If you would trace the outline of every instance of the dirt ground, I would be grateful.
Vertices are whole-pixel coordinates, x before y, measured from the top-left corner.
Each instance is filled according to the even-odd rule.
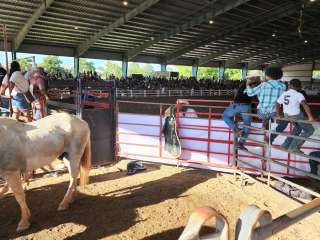
[[[233,235],[235,223],[241,212],[250,204],[255,204],[264,209],[270,210],[274,218],[300,206],[297,202],[271,189],[260,183],[251,182],[245,187],[240,187],[240,181],[234,181],[233,175],[216,173],[202,170],[178,169],[174,167],[153,165],[147,164],[147,171],[131,176],[127,176],[125,171],[118,170],[125,168],[127,162],[123,161],[117,165],[91,170],[91,184],[77,196],[76,200],[67,211],[57,213],[56,209],[66,190],[68,182],[68,175],[64,174],[58,177],[42,178],[31,182],[27,194],[27,199],[32,212],[32,225],[29,230],[21,234],[16,234],[15,230],[19,217],[19,209],[11,193],[7,194],[0,202],[0,239],[42,239],[104,239],[117,240],[121,239],[132,240],[140,239],[153,240],[174,240],[178,238],[192,211],[199,207],[208,206],[215,208],[227,217],[230,223]],[[311,240],[320,239],[320,214],[314,214],[270,239],[278,239]]]

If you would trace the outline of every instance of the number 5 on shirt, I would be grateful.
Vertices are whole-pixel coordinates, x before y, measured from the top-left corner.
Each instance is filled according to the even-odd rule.
[[[285,95],[284,98],[284,103],[285,105],[289,105],[290,101],[289,98],[290,100],[290,95]]]

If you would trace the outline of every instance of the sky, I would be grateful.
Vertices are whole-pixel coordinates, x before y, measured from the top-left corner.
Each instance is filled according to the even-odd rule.
[[[36,64],[40,64],[47,55],[38,54],[18,53],[17,54],[17,59],[32,57],[33,57],[34,55]],[[60,60],[63,62],[63,66],[68,69],[70,69],[73,67],[74,61],[73,57],[67,57],[59,56]],[[91,59],[87,59],[88,61],[93,62],[96,69],[98,69],[101,67],[103,67],[106,61],[106,60]],[[3,67],[5,64],[5,53],[2,51],[0,51],[0,62]],[[160,64],[151,64],[153,67],[155,71],[160,71],[161,67],[160,68]],[[8,53],[8,59],[10,63],[11,61],[11,52]],[[142,66],[145,65],[142,63],[138,63]],[[118,61],[114,61],[112,62],[116,62]]]

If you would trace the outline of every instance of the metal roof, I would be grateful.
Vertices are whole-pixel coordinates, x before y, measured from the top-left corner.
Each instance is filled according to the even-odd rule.
[[[120,60],[141,61],[172,64],[177,63],[193,64],[198,63],[202,66],[214,66],[218,63],[223,63],[229,67],[239,67],[239,64],[248,62],[251,68],[255,68],[265,64],[303,61],[319,59],[320,39],[319,17],[320,13],[320,0],[313,1],[307,0],[169,0],[129,0],[125,7],[122,0],[10,0],[0,0],[0,23],[7,25],[9,39],[13,51],[27,51],[37,53],[48,53]],[[298,31],[299,25],[301,30],[300,35]],[[208,24],[211,19],[214,24]],[[1,32],[0,39],[4,38]]]

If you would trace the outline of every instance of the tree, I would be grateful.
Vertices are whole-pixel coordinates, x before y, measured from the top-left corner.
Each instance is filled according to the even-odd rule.
[[[142,69],[143,71],[143,75],[146,76],[153,76],[155,72],[155,71],[152,65],[150,64],[145,64]]]
[[[80,58],[79,61],[79,70],[80,74],[82,72],[88,72],[92,71],[92,72],[96,71],[96,69],[94,65],[94,62],[90,62],[88,61],[84,58]],[[74,67],[71,67],[70,71],[73,75],[74,71]]]
[[[142,68],[140,67],[139,63],[131,62],[128,65],[128,74],[129,76],[133,74],[144,74],[144,72]]]
[[[190,77],[192,74],[192,67],[190,66],[184,66],[181,65],[177,66],[177,69],[179,73],[179,76]]]
[[[313,72],[313,78],[315,78],[319,79],[320,77],[320,70],[316,70],[314,71]]]
[[[87,72],[90,71],[88,72],[92,71],[92,72],[96,71],[96,69],[93,62],[87,61],[86,59],[82,58],[80,58],[79,63],[79,71],[81,72],[85,72],[83,71]]]
[[[98,70],[102,75],[104,77],[108,75],[108,76],[112,74],[113,75],[117,77],[121,77],[122,73],[121,65],[120,63],[116,63],[111,61],[106,61],[105,66],[104,66]]]
[[[17,60],[20,65],[22,71],[26,71],[28,67],[29,64],[30,66],[30,63],[26,60],[28,59],[20,59],[18,60]]]
[[[52,72],[54,73],[59,72],[64,73],[67,71],[62,67],[62,63],[61,58],[60,60],[58,56],[48,56],[44,58],[43,61],[40,65],[42,67],[48,72]]]
[[[242,72],[241,69],[226,69],[225,72],[225,79],[232,80],[241,80],[242,76]]]
[[[215,77],[213,78],[217,79],[219,75],[219,69],[217,68],[203,67],[199,67],[198,72],[198,79],[211,78]]]

